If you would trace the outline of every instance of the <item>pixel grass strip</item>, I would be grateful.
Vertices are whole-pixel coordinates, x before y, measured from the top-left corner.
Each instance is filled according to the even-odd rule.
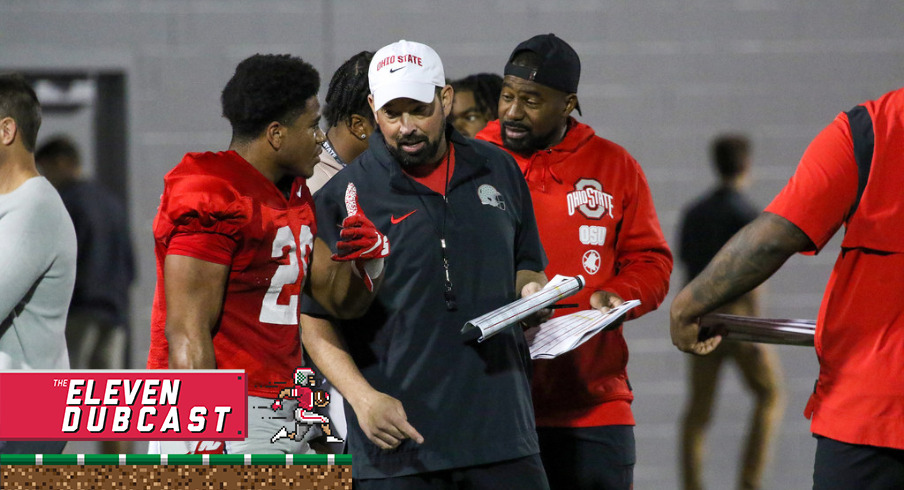
[[[225,455],[185,454],[46,454],[0,454],[0,465],[352,465],[352,455],[335,454],[231,454]]]

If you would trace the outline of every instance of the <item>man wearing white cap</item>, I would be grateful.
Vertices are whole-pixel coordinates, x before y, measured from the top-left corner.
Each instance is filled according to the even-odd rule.
[[[548,489],[540,459],[527,374],[529,360],[522,330],[513,327],[481,343],[460,334],[463,323],[539,289],[547,280],[542,271],[547,263],[538,235],[528,188],[512,157],[484,142],[468,140],[446,123],[454,100],[439,57],[429,46],[403,40],[380,49],[369,68],[370,102],[378,126],[368,150],[329,181],[315,196],[319,237],[333,248],[342,235],[338,226],[352,212],[364,212],[392,245],[392,255],[385,261],[382,287],[363,318],[339,321],[336,326],[302,323],[303,344],[323,373],[342,393],[353,410],[347,411],[349,452],[354,456],[353,476],[359,489],[507,488]],[[302,312],[317,312],[310,298],[304,298]],[[358,210],[346,207],[347,197],[357,194]]]

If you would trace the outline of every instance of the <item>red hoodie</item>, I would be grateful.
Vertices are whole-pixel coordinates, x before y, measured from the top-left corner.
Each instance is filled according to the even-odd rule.
[[[658,222],[648,184],[639,165],[625,149],[596,135],[591,127],[570,117],[567,132],[562,142],[551,148],[535,152],[529,158],[510,151],[524,174],[530,189],[542,242],[548,257],[547,275],[582,275],[586,281],[585,288],[566,302],[579,304],[578,308],[557,310],[557,316],[589,308],[589,298],[594,291],[603,290],[613,292],[625,300],[639,299],[642,304],[628,313],[627,320],[636,318],[658,307],[667,295],[673,259]],[[535,360],[532,388],[538,426],[580,427],[608,425],[634,425],[629,403],[633,399],[626,373],[628,352],[621,328],[598,334],[574,351],[552,360]],[[499,120],[490,122],[476,137],[503,148]]]

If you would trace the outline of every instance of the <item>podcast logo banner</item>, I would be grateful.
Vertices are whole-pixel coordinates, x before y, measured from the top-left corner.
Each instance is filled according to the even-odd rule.
[[[98,370],[73,370],[69,371],[0,371],[0,440],[243,440],[247,434],[247,381],[243,370],[138,370],[120,371]]]

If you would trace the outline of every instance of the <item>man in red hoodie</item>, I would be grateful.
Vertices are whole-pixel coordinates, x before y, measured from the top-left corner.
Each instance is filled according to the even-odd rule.
[[[499,118],[475,136],[507,150],[516,159],[529,185],[541,238],[549,260],[547,274],[581,275],[587,280],[585,289],[572,298],[579,307],[556,310],[559,315],[590,308],[605,311],[633,298],[643,303],[628,313],[625,320],[636,318],[658,307],[667,294],[673,259],[657,219],[649,187],[640,166],[625,149],[596,135],[593,129],[570,116],[579,106],[576,93],[581,69],[578,55],[567,43],[552,34],[536,36],[516,46],[507,64],[498,109]],[[620,325],[599,334],[575,350],[552,360],[535,360],[532,390],[543,462],[552,488],[587,488],[630,489],[635,461],[634,420],[630,406],[633,397],[626,373],[627,348]]]

